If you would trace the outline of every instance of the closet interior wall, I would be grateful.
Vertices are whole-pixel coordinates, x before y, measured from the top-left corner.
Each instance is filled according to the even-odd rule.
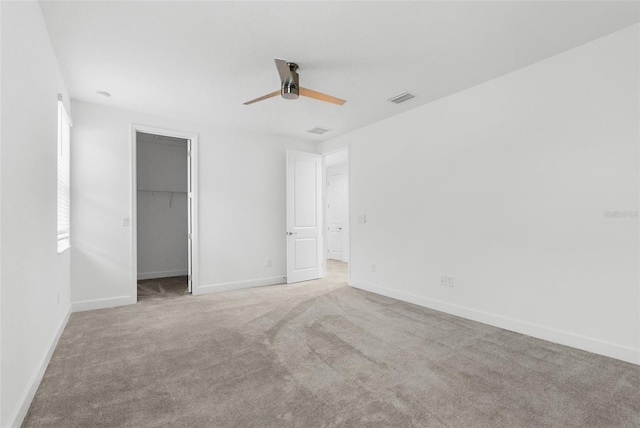
[[[187,140],[141,133],[137,133],[137,251],[138,279],[146,279],[188,275],[188,242],[187,238],[188,224],[187,189]]]

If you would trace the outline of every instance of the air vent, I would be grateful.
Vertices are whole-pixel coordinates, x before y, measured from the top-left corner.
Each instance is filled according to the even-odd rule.
[[[405,92],[388,99],[388,101],[393,102],[391,103],[399,104],[412,98],[415,96],[407,92]]]
[[[330,129],[328,129],[320,127],[316,127],[312,129],[307,131],[307,132],[315,134],[323,134],[330,131]]]

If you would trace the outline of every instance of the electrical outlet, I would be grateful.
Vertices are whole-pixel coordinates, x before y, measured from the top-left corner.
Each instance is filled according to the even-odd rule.
[[[124,227],[129,226],[130,222],[130,221],[129,217],[122,217],[121,221],[121,225]]]
[[[376,272],[376,264],[372,264],[371,267],[371,272]]]
[[[366,214],[362,214],[364,215],[358,216],[358,224],[365,224],[366,222]]]
[[[266,267],[271,267],[272,265],[272,260],[269,258],[267,258],[265,263]]]
[[[454,287],[454,278],[453,276],[445,275],[441,275],[440,278],[440,284],[441,286]]]

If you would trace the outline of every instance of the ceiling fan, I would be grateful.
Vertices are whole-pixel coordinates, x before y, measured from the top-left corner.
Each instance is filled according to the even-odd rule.
[[[298,65],[282,59],[274,58],[281,80],[281,89],[258,98],[245,102],[244,105],[248,105],[260,101],[279,95],[286,99],[293,100],[297,99],[299,95],[339,105],[342,105],[347,101],[342,99],[309,89],[305,88],[299,86],[299,76],[297,72]]]

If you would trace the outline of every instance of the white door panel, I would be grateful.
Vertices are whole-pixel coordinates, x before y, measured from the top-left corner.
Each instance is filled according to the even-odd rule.
[[[343,260],[346,253],[345,241],[347,222],[347,181],[344,173],[331,174],[327,178],[327,205],[328,227],[328,259]]]
[[[317,252],[317,240],[314,238],[294,238],[295,252],[296,256],[295,261],[295,270],[298,271],[316,268]]]
[[[294,208],[294,227],[302,228],[305,227],[317,227],[317,210],[316,195],[314,191],[316,184],[316,163],[312,160],[302,160],[298,159],[293,162],[294,172],[294,196],[293,200]]]
[[[321,250],[322,246],[321,235],[321,156],[317,154],[287,150],[287,184],[287,283],[303,281],[322,277]]]

